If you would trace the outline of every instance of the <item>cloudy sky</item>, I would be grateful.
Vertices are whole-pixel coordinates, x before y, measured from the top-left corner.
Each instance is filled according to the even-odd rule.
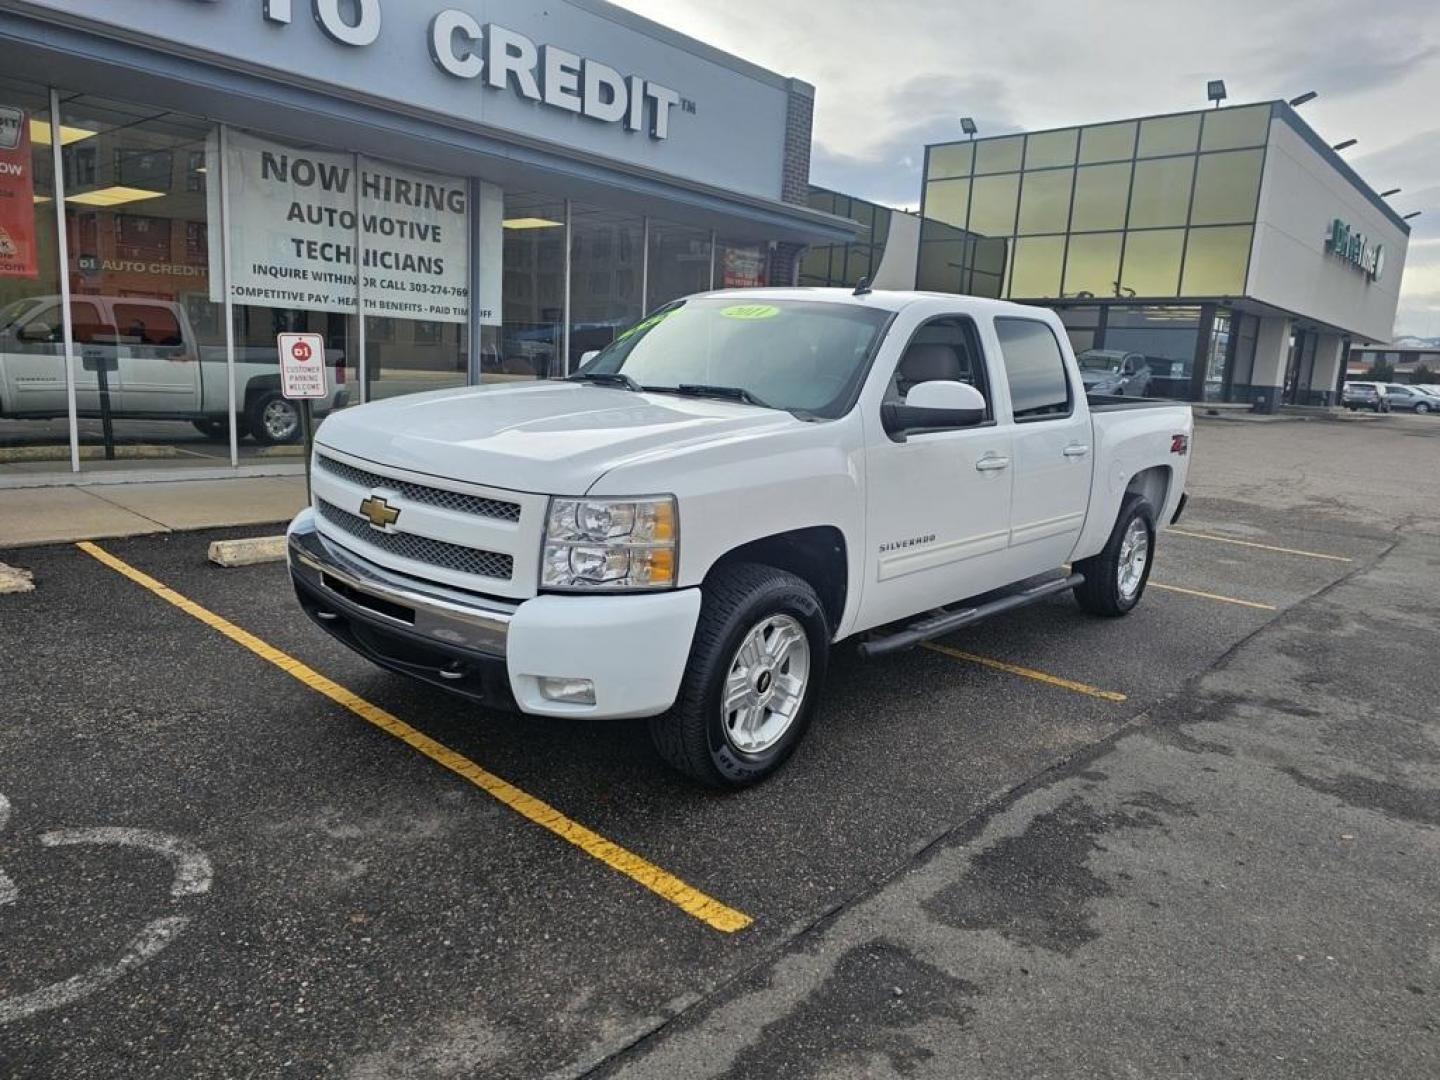
[[[1300,112],[1326,140],[1360,139],[1344,156],[1375,189],[1403,188],[1391,201],[1401,212],[1424,211],[1414,222],[1396,333],[1440,337],[1440,0],[1211,0],[1204,4],[1171,0],[972,3],[944,0],[618,0],[621,5],[766,67],[805,79],[818,87],[813,181],[893,205],[918,205],[923,144],[959,137],[958,117],[973,115],[984,134],[1037,129],[1205,106],[1205,80],[1224,77],[1233,104],[1320,91]]]

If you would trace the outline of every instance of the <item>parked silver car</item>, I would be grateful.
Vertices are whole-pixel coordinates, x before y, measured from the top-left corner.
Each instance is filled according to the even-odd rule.
[[[1421,414],[1440,411],[1440,399],[1427,392],[1422,387],[1391,383],[1386,385],[1391,410],[1406,410]]]
[[[1342,388],[1341,404],[1348,410],[1368,409],[1377,413],[1389,412],[1390,408],[1386,384],[1366,381],[1347,381]]]
[[[1151,375],[1147,359],[1141,354],[1119,350],[1087,349],[1077,357],[1086,393],[1143,397],[1148,393]]]

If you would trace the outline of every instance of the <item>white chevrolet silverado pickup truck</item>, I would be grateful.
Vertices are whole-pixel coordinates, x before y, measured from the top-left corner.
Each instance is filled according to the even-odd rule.
[[[1049,310],[962,296],[839,290],[769,289],[697,295],[671,304],[623,332],[568,380],[475,387],[397,398],[332,414],[318,429],[311,504],[289,527],[289,566],[302,607],[320,626],[375,663],[482,703],[545,717],[648,717],[655,746],[670,764],[707,785],[746,786],[774,772],[795,748],[816,709],[832,647],[856,637],[862,657],[903,648],[1067,589],[1091,613],[1121,616],[1141,599],[1161,525],[1180,515],[1193,422],[1189,406],[1150,401],[1089,399],[1061,321]]]

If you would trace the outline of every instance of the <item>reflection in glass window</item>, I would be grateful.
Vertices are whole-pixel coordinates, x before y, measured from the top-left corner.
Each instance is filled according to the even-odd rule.
[[[974,142],[967,141],[931,147],[929,151],[929,159],[927,177],[932,179],[970,175],[974,151]]]
[[[1118,123],[1099,125],[1081,129],[1079,160],[1081,164],[1114,161],[1131,158],[1134,154],[1136,137],[1136,121],[1127,121]]]
[[[485,353],[482,358],[482,376],[485,381],[521,378],[542,378],[559,374],[564,302],[565,209],[563,203],[537,194],[507,191],[504,197],[504,224],[502,330],[498,354]]]
[[[1065,237],[1061,236],[1022,237],[1015,242],[1014,272],[1009,293],[1009,297],[1030,299],[1053,298],[1060,295],[1061,269],[1065,251]]]
[[[711,234],[709,230],[652,219],[650,226],[650,242],[645,309],[651,311],[674,299],[709,289],[711,268]]]
[[[1135,297],[1172,297],[1177,295],[1185,230],[1181,229],[1129,232],[1126,237],[1121,282],[1121,295]]]
[[[1182,225],[1186,224],[1195,162],[1194,157],[1181,157],[1136,162],[1132,190],[1129,223],[1130,229]]]
[[[968,227],[969,231],[985,236],[1000,236],[1013,234],[1015,230],[1019,174],[979,177],[973,182],[970,217]]]
[[[568,371],[574,371],[585,352],[601,349],[612,342],[619,331],[637,321],[643,313],[641,286],[643,255],[643,221],[640,215],[573,203],[571,207],[571,300]]]
[[[1148,308],[1113,307],[1109,309],[1103,348],[1142,354],[1151,375],[1147,396],[1188,398],[1190,376],[1199,339],[1200,308],[1187,306],[1159,306]]]
[[[1227,296],[1243,294],[1252,232],[1251,226],[1233,226],[1190,230],[1186,252],[1182,292],[1188,296]]]
[[[970,243],[970,259],[971,271],[968,291],[977,296],[996,298],[1002,296],[1006,271],[1008,267],[1011,240],[1004,238],[975,238]]]
[[[1190,220],[1193,225],[1227,224],[1254,221],[1265,151],[1256,149],[1201,155],[1198,160],[1193,206]]]
[[[1017,171],[1021,168],[1025,142],[1023,135],[984,139],[975,144],[975,175],[1013,171]]]
[[[924,213],[927,218],[964,229],[969,208],[971,182],[967,180],[941,180],[929,183],[925,190]]]
[[[962,278],[964,270],[964,242],[958,239],[943,240],[922,240],[917,271],[917,288],[921,290],[957,293],[963,293]]]
[[[1070,229],[1074,232],[1099,231],[1124,228],[1132,165],[1128,162],[1113,164],[1084,166],[1076,170],[1074,199]]]
[[[1066,230],[1069,214],[1073,171],[1067,168],[1023,173],[1018,230],[1020,234],[1062,233]]]
[[[1268,138],[1271,105],[1266,104],[1245,107],[1213,109],[1205,112],[1201,146],[1202,151],[1264,146]]]
[[[1143,158],[1179,154],[1194,153],[1199,139],[1201,116],[1198,112],[1176,116],[1158,117],[1140,121],[1137,156]]]
[[[1075,235],[1070,238],[1064,282],[1064,295],[1106,297],[1116,295],[1118,290],[1122,232]]]
[[[1078,140],[1078,129],[1073,129],[1036,133],[1028,136],[1025,157],[1025,166],[1027,170],[1041,168],[1074,165]]]
[[[1020,318],[996,318],[995,327],[1005,365],[1013,416],[1017,421],[1067,415],[1071,410],[1070,384],[1059,343],[1049,325],[1040,321]]]

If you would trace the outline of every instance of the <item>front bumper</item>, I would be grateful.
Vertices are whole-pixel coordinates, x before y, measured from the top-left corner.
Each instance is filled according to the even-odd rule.
[[[697,589],[623,596],[541,596],[518,603],[492,599],[396,574],[359,557],[319,533],[312,510],[301,511],[288,530],[288,556],[292,579],[303,610],[324,630],[371,661],[485,705],[537,715],[612,718],[658,715],[674,704],[699,615],[700,595]],[[540,693],[541,678],[590,679],[596,692],[593,706],[552,701]]]

